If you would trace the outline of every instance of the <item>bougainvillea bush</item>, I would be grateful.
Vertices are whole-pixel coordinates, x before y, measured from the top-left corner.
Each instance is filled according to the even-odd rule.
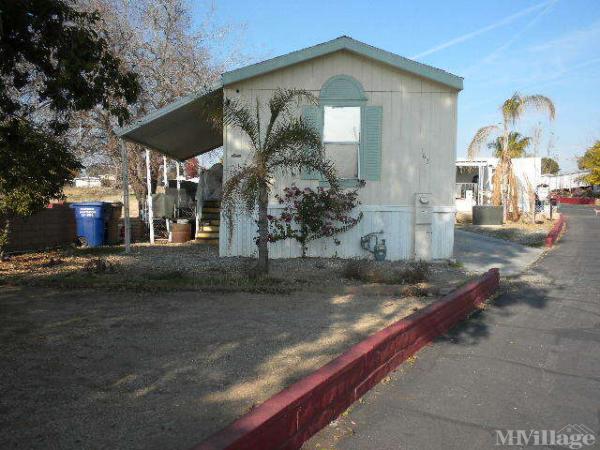
[[[331,237],[338,246],[340,242],[335,236],[352,228],[362,219],[362,212],[354,217],[351,212],[360,204],[358,200],[358,190],[344,191],[337,189],[327,189],[320,187],[315,190],[309,188],[301,189],[293,185],[284,189],[283,195],[276,195],[277,200],[284,207],[278,216],[269,215],[269,242],[274,242],[286,239],[294,239],[301,245],[302,257],[306,256],[307,245],[311,241],[322,238]]]

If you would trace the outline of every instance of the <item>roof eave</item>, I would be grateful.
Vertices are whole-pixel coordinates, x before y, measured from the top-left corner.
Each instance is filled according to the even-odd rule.
[[[223,86],[221,82],[217,82],[209,88],[198,92],[194,92],[182,97],[171,103],[148,114],[137,121],[123,127],[117,128],[114,131],[116,135],[122,138],[126,138],[128,134],[144,125],[162,117],[169,113],[210,94],[222,88]]]
[[[268,73],[295,64],[342,50],[346,50],[381,62],[421,77],[435,81],[455,89],[459,91],[463,89],[463,78],[433,67],[403,57],[369,45],[344,36],[330,41],[300,50],[265,61],[237,69],[223,74],[221,79],[224,86]]]

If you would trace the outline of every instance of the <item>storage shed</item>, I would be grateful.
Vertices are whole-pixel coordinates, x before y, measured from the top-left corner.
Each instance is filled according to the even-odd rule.
[[[370,254],[361,247],[361,237],[374,232],[381,232],[380,237],[386,240],[388,259],[439,259],[452,257],[454,230],[454,199],[458,92],[462,89],[462,78],[439,69],[416,62],[344,36],[324,43],[222,74],[222,84],[209,91],[190,96],[121,131],[121,137],[160,151],[179,160],[216,148],[222,135],[225,182],[231,168],[244,162],[249,153],[247,137],[238,129],[226,125],[216,132],[201,121],[198,111],[209,98],[237,98],[252,106],[258,101],[264,108],[277,88],[310,89],[319,99],[319,105],[300,105],[297,112],[313,123],[322,135],[326,154],[335,164],[344,186],[351,188],[364,179],[365,185],[359,192],[363,218],[357,226],[337,237],[341,242],[338,246],[329,238],[309,243],[308,257],[366,257]],[[223,256],[251,256],[257,253],[255,241],[257,227],[254,218],[241,214],[237,217],[231,241],[223,229],[220,234],[219,253]],[[294,177],[288,176],[274,179],[269,213],[276,215],[279,207],[273,196],[291,185],[317,187],[325,183],[307,171]],[[270,257],[276,258],[300,256],[300,247],[290,240],[270,244]]]

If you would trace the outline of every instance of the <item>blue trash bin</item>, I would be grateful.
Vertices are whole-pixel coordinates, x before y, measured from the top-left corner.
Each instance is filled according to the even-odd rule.
[[[70,206],[74,209],[75,215],[77,236],[81,245],[85,247],[95,247],[103,245],[105,241],[105,217],[107,213],[107,203],[103,202],[81,202],[79,203],[74,203]]]

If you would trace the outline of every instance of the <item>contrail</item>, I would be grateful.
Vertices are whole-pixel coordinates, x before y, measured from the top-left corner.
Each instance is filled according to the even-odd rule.
[[[506,25],[518,19],[542,8],[544,8],[548,5],[554,2],[554,0],[549,0],[530,7],[513,14],[499,21],[477,30],[463,35],[436,46],[416,55],[411,57],[411,59],[418,59],[431,54],[458,44],[469,40],[484,33]]]
[[[536,24],[543,16],[549,12],[558,0],[550,0],[545,8],[542,9],[525,27],[515,34],[504,44],[496,49],[476,63],[461,72],[465,76],[469,75],[479,65],[487,63],[491,61],[499,54],[509,47],[522,36],[525,32]]]

